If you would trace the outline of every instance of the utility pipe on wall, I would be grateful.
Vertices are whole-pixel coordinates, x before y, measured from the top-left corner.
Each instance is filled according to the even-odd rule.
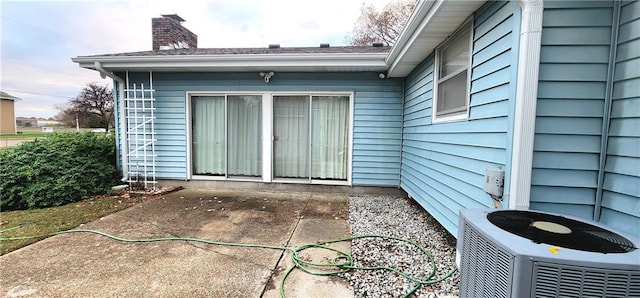
[[[103,68],[101,62],[96,61],[94,64],[96,70],[100,72],[102,78],[108,77],[112,79],[118,83],[118,105],[120,112],[120,117],[118,117],[120,124],[120,147],[122,171],[123,176],[122,181],[125,182],[129,180],[128,173],[128,168],[126,155],[127,153],[126,148],[128,147],[126,133],[126,124],[124,118],[125,113],[124,90],[126,87],[125,83],[123,79],[108,71]]]
[[[522,11],[521,18],[521,28],[519,40],[518,67],[516,90],[514,121],[513,148],[511,168],[509,209],[528,209],[530,204],[532,169],[533,145],[535,130],[536,110],[542,29],[543,7],[543,0],[515,0],[520,6]]]

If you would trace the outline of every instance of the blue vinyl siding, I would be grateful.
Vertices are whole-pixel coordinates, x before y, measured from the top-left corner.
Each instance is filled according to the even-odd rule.
[[[640,5],[638,1],[624,2],[553,2],[545,3],[541,56],[531,198],[531,209],[567,214],[588,219],[597,219],[614,228],[633,235],[640,235],[640,87]],[[607,137],[606,157],[603,169],[600,164],[602,144]],[[599,202],[599,175],[603,175],[601,197]],[[615,15],[615,5],[621,5],[619,15]],[[608,126],[608,134],[603,134],[603,128]],[[607,77],[611,70],[613,77]],[[607,87],[613,88],[609,94]],[[610,52],[616,49],[615,56]],[[563,34],[571,38],[562,38]]]
[[[560,2],[550,1],[545,3],[538,91],[537,114],[535,132],[531,198],[531,208],[546,211],[568,214],[588,219],[593,219],[597,191],[604,112],[606,96],[614,5],[613,1],[584,1],[576,2],[566,1]]]
[[[474,24],[470,111],[468,121],[432,124],[433,70],[434,59],[432,55],[426,59],[406,78],[405,87],[401,182],[401,187],[430,213],[453,235],[457,235],[458,215],[460,209],[487,206],[493,206],[492,199],[483,192],[483,180],[485,169],[489,167],[499,167],[508,171],[510,141],[516,68],[513,66],[517,58],[517,38],[519,27],[519,9],[516,4],[505,2],[489,2],[475,14]]]
[[[613,227],[636,236],[640,235],[640,28],[640,1],[623,2],[620,11],[619,29],[613,86],[613,94],[611,106],[611,120],[609,131],[608,147],[606,161],[600,221]]]
[[[153,79],[156,101],[156,129],[157,177],[163,179],[187,179],[187,157],[186,146],[187,138],[185,116],[185,96],[187,91],[254,92],[284,92],[288,91],[313,92],[354,92],[353,147],[352,185],[399,186],[402,113],[402,79],[379,79],[377,73],[277,73],[268,85],[256,73],[153,73]],[[131,83],[135,82],[148,84],[148,73],[129,74]]]

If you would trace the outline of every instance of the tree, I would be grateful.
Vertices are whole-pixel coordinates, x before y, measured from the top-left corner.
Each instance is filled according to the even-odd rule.
[[[352,34],[348,39],[349,44],[356,46],[369,46],[375,42],[381,42],[387,46],[393,45],[396,41],[413,10],[416,4],[416,0],[396,0],[391,2],[379,11],[371,4],[367,5],[363,4],[361,8],[361,14],[356,23]]]
[[[76,98],[71,99],[67,108],[62,110],[61,116],[65,119],[69,120],[74,123],[76,117],[84,127],[104,127],[108,131],[113,124],[114,118],[113,95],[111,89],[107,86],[100,85],[94,82],[87,85]]]

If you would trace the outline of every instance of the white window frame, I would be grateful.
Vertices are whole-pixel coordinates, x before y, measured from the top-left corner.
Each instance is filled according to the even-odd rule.
[[[432,123],[458,121],[469,119],[470,101],[471,75],[472,71],[473,41],[473,18],[471,17],[462,24],[455,32],[436,48],[435,52],[433,80],[432,117]],[[438,107],[438,88],[440,84],[445,82],[466,70],[467,72],[465,99],[465,105],[464,110],[455,111],[445,114],[439,114]],[[465,33],[466,30],[469,30],[469,38],[468,61],[466,67],[459,70],[443,78],[439,78],[440,74],[441,54],[442,49],[450,44],[452,40]]]
[[[187,91],[185,95],[186,119],[186,123],[187,174],[186,180],[212,180],[235,181],[257,181],[267,183],[273,182],[286,183],[316,184],[321,185],[343,185],[352,186],[353,141],[354,105],[354,92],[330,92],[322,91],[292,92],[238,91]],[[348,144],[349,147],[347,159],[347,180],[324,180],[312,179],[303,181],[299,180],[274,178],[273,171],[273,96],[285,95],[316,96],[345,96],[349,98],[349,116],[348,131],[349,135]],[[193,174],[192,163],[191,100],[192,96],[225,96],[227,95],[262,95],[262,150],[263,154],[262,159],[262,177],[254,179],[250,178],[198,175]]]

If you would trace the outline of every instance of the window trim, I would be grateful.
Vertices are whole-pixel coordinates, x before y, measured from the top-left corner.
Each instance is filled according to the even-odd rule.
[[[432,123],[448,122],[457,121],[468,120],[470,108],[471,86],[471,81],[473,49],[474,32],[473,31],[473,16],[471,16],[452,34],[435,49],[433,79],[432,113]],[[469,30],[469,53],[466,67],[449,74],[443,78],[439,78],[441,58],[441,52],[443,48],[450,44],[452,40],[465,32],[465,30]],[[444,114],[438,111],[438,86],[466,70],[467,72],[465,100],[465,106],[449,110]]]

